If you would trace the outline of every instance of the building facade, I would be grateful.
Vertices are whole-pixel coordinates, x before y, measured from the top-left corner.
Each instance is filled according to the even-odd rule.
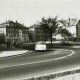
[[[33,42],[42,41],[46,41],[50,40],[50,33],[46,32],[44,32],[43,28],[42,28],[38,25],[33,25],[29,27],[30,37],[30,41]]]
[[[80,20],[79,20],[76,26],[76,37],[77,41],[80,41]]]
[[[17,22],[9,21],[4,22],[6,23],[1,23],[0,26],[0,35],[4,34],[5,38],[5,41],[9,41],[8,40],[11,42],[15,41],[16,42],[29,42],[29,28],[28,28],[25,26],[21,24],[16,21]]]

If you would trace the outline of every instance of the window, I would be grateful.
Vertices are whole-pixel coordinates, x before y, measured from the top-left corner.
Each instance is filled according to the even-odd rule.
[[[8,35],[9,37],[9,34]]]
[[[12,30],[10,29],[9,29],[10,31]]]
[[[28,36],[28,34],[25,34],[25,36]]]
[[[14,30],[12,29],[11,29],[12,31]]]
[[[13,37],[13,34],[12,35]]]
[[[18,36],[17,33],[16,36]]]
[[[8,35],[11,36],[11,34]]]
[[[26,41],[26,38],[24,38],[24,41]]]

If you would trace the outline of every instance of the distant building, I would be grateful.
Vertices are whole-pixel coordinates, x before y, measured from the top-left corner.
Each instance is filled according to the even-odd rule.
[[[46,41],[50,40],[50,33],[44,31],[43,28],[42,28],[38,25],[33,25],[29,27],[30,37],[30,41],[33,42],[42,41]]]
[[[67,20],[60,20],[58,21],[58,25],[61,29],[67,29],[73,35],[71,37],[68,37],[73,40],[73,38],[75,38],[77,34],[78,35],[79,33],[77,27],[76,27],[78,25],[77,23],[78,23],[78,20],[77,19],[70,19],[69,17]],[[78,33],[77,32],[78,32]],[[77,36],[78,37],[78,36]],[[63,37],[62,38],[63,38]]]
[[[77,41],[80,41],[80,20],[79,20],[76,26],[76,35]]]
[[[18,21],[14,22],[9,20],[10,21],[7,21],[3,23],[0,24],[0,35],[3,34],[5,35],[5,41],[9,41],[8,40],[12,42],[12,41],[21,42],[29,42],[29,28],[28,28],[25,26],[17,22]]]

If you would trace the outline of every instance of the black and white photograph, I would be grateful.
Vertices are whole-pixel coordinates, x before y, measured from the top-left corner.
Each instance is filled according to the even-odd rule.
[[[80,80],[80,0],[0,0],[0,80]]]

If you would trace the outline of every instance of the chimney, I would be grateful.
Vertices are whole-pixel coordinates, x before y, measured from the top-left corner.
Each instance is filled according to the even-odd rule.
[[[17,24],[17,19],[16,22]]]
[[[7,19],[6,22],[7,24]]]

